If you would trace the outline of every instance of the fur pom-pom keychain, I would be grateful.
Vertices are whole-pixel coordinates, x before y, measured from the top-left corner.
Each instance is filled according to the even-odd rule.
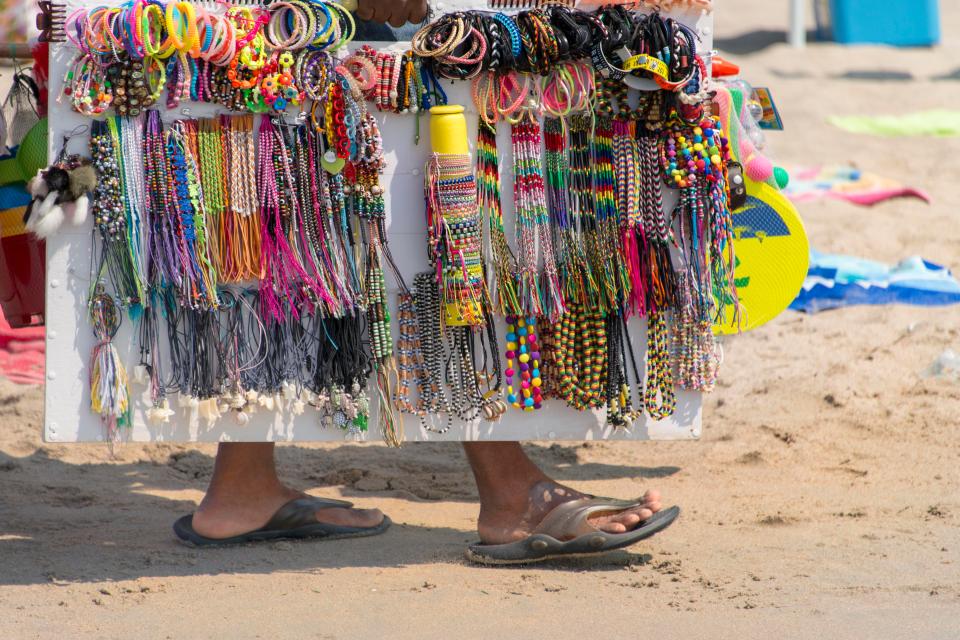
[[[58,231],[69,216],[75,226],[82,226],[89,216],[90,196],[97,186],[97,175],[90,161],[79,156],[70,156],[41,171],[27,185],[33,199],[25,214],[24,223],[28,231],[42,239],[48,238]]]
[[[27,187],[33,199],[26,211],[23,221],[27,231],[42,239],[52,237],[69,217],[76,226],[82,226],[89,216],[91,195],[98,185],[98,177],[91,160],[76,154],[68,155],[67,150],[71,139],[89,132],[88,125],[81,125],[64,135],[61,149],[54,162],[46,168],[40,170],[34,178],[29,181]]]

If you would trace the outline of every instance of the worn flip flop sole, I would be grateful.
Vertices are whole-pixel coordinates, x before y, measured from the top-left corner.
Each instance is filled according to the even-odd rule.
[[[192,515],[187,515],[177,520],[173,527],[178,542],[193,548],[211,548],[280,540],[304,540],[308,539],[329,540],[369,537],[384,533],[393,523],[386,515],[383,521],[375,527],[365,528],[358,528],[319,523],[304,526],[286,530],[261,530],[225,539],[210,539],[196,533],[192,526]]]
[[[503,545],[471,545],[466,551],[466,556],[471,562],[488,565],[504,565],[537,563],[553,559],[595,556],[631,546],[660,532],[671,526],[680,514],[680,508],[675,506],[656,513],[636,529],[620,534],[611,534],[598,531],[564,542],[543,534],[534,534],[523,540]]]

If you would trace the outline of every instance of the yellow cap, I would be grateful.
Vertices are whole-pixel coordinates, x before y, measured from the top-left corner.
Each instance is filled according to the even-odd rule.
[[[466,120],[464,115],[465,107],[458,105],[432,107],[430,125],[432,148],[434,153],[445,155],[469,155],[469,146]]]

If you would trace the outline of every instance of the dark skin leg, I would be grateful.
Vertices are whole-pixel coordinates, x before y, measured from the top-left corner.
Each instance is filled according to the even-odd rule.
[[[482,543],[497,544],[511,542],[527,537],[551,510],[562,503],[584,497],[584,494],[559,484],[548,477],[527,457],[519,443],[511,442],[463,443],[476,480],[481,503],[478,530]],[[609,533],[623,533],[632,529],[661,509],[659,492],[649,491],[644,497],[642,507],[616,514],[591,519],[591,523],[599,529]]]
[[[278,477],[274,458],[274,445],[270,443],[224,443],[219,446],[213,475],[206,494],[193,517],[193,529],[206,538],[222,539],[250,532],[263,527],[281,506],[292,500],[305,495],[284,485]],[[316,514],[318,522],[355,527],[373,527],[383,521],[383,514],[378,510],[333,508],[320,510]]]

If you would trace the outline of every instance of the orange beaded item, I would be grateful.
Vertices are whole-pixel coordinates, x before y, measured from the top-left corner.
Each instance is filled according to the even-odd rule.
[[[257,71],[252,71],[252,76],[246,80],[241,79],[239,70],[240,60],[239,52],[231,61],[228,69],[227,76],[234,88],[244,90],[250,89],[256,86],[260,83],[260,73]]]

